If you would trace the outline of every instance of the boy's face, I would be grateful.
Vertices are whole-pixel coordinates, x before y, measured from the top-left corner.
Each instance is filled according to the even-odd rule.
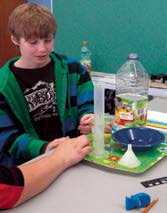
[[[18,45],[20,50],[21,56],[20,60],[22,61],[22,64],[24,68],[37,68],[45,66],[50,60],[49,54],[52,52],[54,42],[54,38],[53,35],[52,35],[47,38],[42,39],[38,38],[28,39],[30,40],[25,40],[24,38],[20,38],[19,42],[17,42],[13,37],[12,40],[15,45]]]

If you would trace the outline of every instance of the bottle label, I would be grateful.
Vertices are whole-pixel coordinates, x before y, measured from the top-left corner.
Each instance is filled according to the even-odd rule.
[[[84,65],[89,73],[90,75],[91,71],[91,61],[87,60],[84,60],[80,62],[82,63],[80,64]]]
[[[135,100],[133,95],[133,98],[129,98],[129,99],[124,97],[124,98],[117,96],[116,95],[115,102],[115,115],[114,122],[117,130],[118,129],[124,127],[132,127],[143,126],[146,124],[147,118],[147,112],[148,100],[146,97],[142,96],[137,96],[136,100]],[[118,126],[119,128],[116,127]]]

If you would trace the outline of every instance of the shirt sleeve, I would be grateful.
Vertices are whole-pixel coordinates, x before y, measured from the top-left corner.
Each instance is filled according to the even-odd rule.
[[[0,158],[3,152],[6,156],[5,160],[3,157],[3,163],[1,157],[1,165],[4,165],[8,167],[10,166],[19,165],[40,155],[40,150],[46,143],[47,142],[36,138],[30,134],[26,132],[25,131],[23,126],[13,113],[7,101],[4,96],[0,94],[0,142]],[[7,160],[8,157],[8,162]]]
[[[0,166],[0,209],[5,209],[12,208],[16,203],[20,197],[24,188],[24,178],[22,173],[20,169],[16,167],[12,168],[8,168]]]
[[[94,88],[93,83],[90,76],[88,72],[83,65],[80,64],[80,76],[78,81],[77,96],[78,112],[79,118],[80,120],[82,116],[89,113],[94,113]]]

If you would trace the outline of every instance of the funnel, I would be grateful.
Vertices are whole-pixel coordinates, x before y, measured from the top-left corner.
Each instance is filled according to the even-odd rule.
[[[132,144],[128,144],[128,146],[127,150],[120,160],[118,162],[119,165],[125,166],[129,168],[131,168],[138,167],[141,163],[136,156],[132,150]]]

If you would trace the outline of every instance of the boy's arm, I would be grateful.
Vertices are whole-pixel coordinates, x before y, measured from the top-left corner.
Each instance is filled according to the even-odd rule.
[[[94,111],[94,88],[93,83],[89,74],[85,67],[82,65],[80,65],[80,75],[78,83],[77,94],[77,101],[78,107],[79,119],[80,119],[86,114],[92,114]]]
[[[80,124],[79,122],[78,130],[79,130],[81,134],[89,134],[92,130],[92,124],[94,116],[93,114],[94,110],[94,100],[93,102],[94,90],[93,83],[88,72],[87,72],[86,68],[81,65],[80,66],[80,71],[81,69],[78,85],[78,109]]]
[[[0,152],[10,155],[20,163],[22,163],[35,157],[39,155],[41,151],[43,146],[45,146],[46,142],[35,138],[31,137],[31,135],[26,134],[21,124],[16,118],[10,109],[9,105],[8,105],[3,96],[0,96]]]

